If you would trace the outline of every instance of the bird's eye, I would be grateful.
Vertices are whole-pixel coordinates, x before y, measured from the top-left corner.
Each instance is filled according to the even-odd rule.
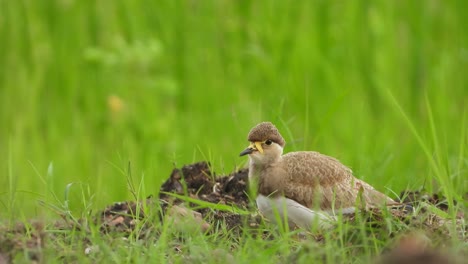
[[[267,145],[271,145],[273,142],[270,140],[266,140],[265,143]]]

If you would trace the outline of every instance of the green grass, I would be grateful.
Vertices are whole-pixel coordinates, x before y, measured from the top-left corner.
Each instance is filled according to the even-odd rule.
[[[452,217],[467,204],[463,197],[468,190],[467,147],[468,75],[464,73],[468,66],[468,35],[464,21],[468,4],[463,1],[299,1],[51,1],[16,1],[0,0],[0,219],[8,223],[26,219],[55,219],[57,210],[79,217],[101,209],[110,203],[158,193],[160,185],[169,175],[173,167],[208,159],[218,174],[228,173],[246,164],[246,159],[237,155],[247,145],[246,136],[250,128],[259,121],[270,120],[277,125],[287,141],[286,151],[315,150],[336,157],[352,168],[356,175],[389,195],[407,188],[438,192],[459,202],[448,213]],[[279,262],[297,243],[287,237],[268,242],[248,237],[233,241],[195,236],[182,243],[186,250],[205,254],[218,245],[228,251],[234,247],[233,257],[245,263],[251,260]],[[127,251],[113,251],[113,247],[97,234],[91,239],[105,248],[99,254],[110,254],[109,260],[147,260],[167,253],[169,245],[162,245],[163,238],[151,245],[132,240]],[[350,249],[343,241],[333,260],[345,260],[354,251],[352,261],[373,256],[383,248],[372,240],[362,243],[363,251]],[[319,249],[333,255],[334,246]],[[63,241],[66,250],[83,258]],[[133,192],[129,191],[128,174],[134,185]],[[308,245],[311,256],[316,246]],[[58,206],[56,210],[42,204]]]

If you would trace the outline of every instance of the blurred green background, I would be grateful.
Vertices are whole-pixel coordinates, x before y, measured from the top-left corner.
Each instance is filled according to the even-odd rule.
[[[467,191],[467,160],[468,36],[466,21],[468,2],[439,0],[391,1],[237,1],[230,0],[192,1],[161,0],[155,1],[102,1],[78,0],[18,1],[0,0],[0,217],[35,217],[50,213],[38,201],[59,205],[68,197],[72,209],[78,212],[86,208],[98,209],[113,202],[132,198],[127,186],[127,168],[130,161],[132,179],[137,185],[143,180],[144,191],[140,195],[157,194],[159,187],[174,167],[202,160],[210,160],[218,176],[246,165],[246,159],[237,156],[247,145],[246,136],[251,127],[260,121],[269,120],[275,123],[286,138],[288,151],[315,150],[336,157],[353,169],[356,175],[389,194],[408,188],[417,189],[423,185],[430,190],[438,191],[437,173],[442,173],[450,182],[450,189],[460,194]],[[424,147],[435,157],[439,171],[432,166]]]

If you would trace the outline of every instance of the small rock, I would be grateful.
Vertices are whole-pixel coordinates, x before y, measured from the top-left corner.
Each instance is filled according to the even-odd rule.
[[[99,252],[99,246],[95,245],[94,246],[90,246],[86,247],[84,252],[86,256],[87,255],[94,253]]]
[[[377,263],[382,264],[442,264],[457,263],[455,259],[436,250],[429,247],[430,243],[430,239],[423,234],[413,233],[406,236],[402,237],[393,250],[389,253],[383,256]]]
[[[202,214],[185,207],[177,205],[174,205],[167,209],[166,215],[166,219],[167,223],[173,223],[177,231],[184,233],[190,233],[197,230],[201,230],[202,232],[206,232],[211,226],[202,218]]]

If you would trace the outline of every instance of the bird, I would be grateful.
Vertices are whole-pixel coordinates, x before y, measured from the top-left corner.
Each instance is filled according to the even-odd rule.
[[[265,218],[273,222],[286,220],[289,227],[310,230],[315,226],[321,229],[327,229],[333,227],[339,213],[351,213],[362,207],[368,208],[396,204],[395,200],[376,190],[370,185],[354,176],[352,170],[334,158],[315,151],[302,151],[292,152],[282,155],[286,142],[274,124],[270,122],[261,122],[252,128],[248,134],[249,146],[241,152],[240,156],[249,155],[249,181],[256,185],[257,193],[256,201],[258,209]]]

